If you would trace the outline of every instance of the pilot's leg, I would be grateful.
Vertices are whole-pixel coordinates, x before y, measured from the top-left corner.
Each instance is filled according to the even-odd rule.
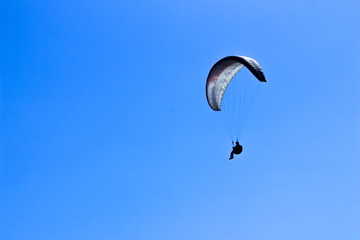
[[[233,155],[234,154],[232,150],[229,160],[230,160],[234,158]]]

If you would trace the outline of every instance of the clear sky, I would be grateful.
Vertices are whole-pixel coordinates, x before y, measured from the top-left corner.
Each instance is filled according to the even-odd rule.
[[[0,238],[6,240],[62,240],[66,239],[107,240],[132,239],[179,240],[190,239],[261,240],[265,239],[284,240],[360,240],[360,20],[358,0],[248,1],[135,1],[93,0],[87,1],[15,0],[2,2],[0,18],[1,24],[0,60],[1,94],[1,165]],[[262,67],[268,82],[259,90],[243,130],[242,141],[244,152],[233,161],[228,161],[231,145],[228,134],[219,114],[210,109],[205,98],[205,81],[211,67],[217,60],[229,55],[242,55],[256,59]]]

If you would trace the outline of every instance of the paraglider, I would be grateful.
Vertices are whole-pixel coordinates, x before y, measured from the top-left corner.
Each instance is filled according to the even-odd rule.
[[[254,59],[243,56],[229,56],[218,61],[211,69],[208,75],[206,85],[206,93],[207,101],[212,110],[217,111],[222,111],[223,104],[226,117],[226,121],[231,134],[232,142],[236,141],[236,145],[234,146],[230,156],[232,160],[234,154],[240,154],[242,151],[242,147],[239,143],[240,134],[248,111],[252,101],[257,91],[259,83],[266,82],[264,74],[259,64]],[[231,81],[239,75],[242,75],[237,80]]]
[[[241,153],[243,148],[239,143],[237,140],[235,147],[234,145],[233,149],[232,152],[231,152],[229,160],[230,160],[234,158],[234,154],[238,154],[237,155]]]

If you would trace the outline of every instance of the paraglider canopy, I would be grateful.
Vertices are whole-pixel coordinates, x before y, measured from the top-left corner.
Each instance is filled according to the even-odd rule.
[[[221,107],[222,99],[224,95],[226,89],[230,82],[234,77],[237,73],[241,69],[245,66],[260,82],[266,82],[264,74],[259,64],[255,60],[248,57],[240,56],[230,56],[222,59],[215,64],[211,69],[208,76],[206,86],[206,94],[208,103],[211,108],[215,111],[221,111]]]

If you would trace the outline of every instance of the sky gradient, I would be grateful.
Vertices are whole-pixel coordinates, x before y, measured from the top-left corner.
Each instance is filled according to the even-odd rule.
[[[1,7],[0,71],[1,77],[1,150],[0,239],[18,240],[111,239],[201,240],[223,239],[260,240],[266,239],[287,240],[356,240],[360,239],[360,56],[359,1],[168,1],[84,1],[16,0],[2,2]],[[227,161],[232,146],[220,115],[208,106],[205,95],[205,84],[208,71],[217,60],[230,55],[242,55],[256,59],[262,67],[268,82],[258,92],[244,127],[241,141],[245,151],[233,161]]]

